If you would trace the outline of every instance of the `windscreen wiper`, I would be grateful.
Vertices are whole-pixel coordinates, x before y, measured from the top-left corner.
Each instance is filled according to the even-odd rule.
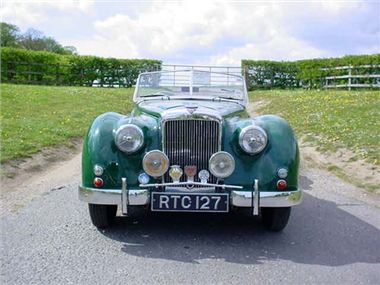
[[[212,101],[219,101],[219,102],[223,101],[228,102],[234,102],[243,106],[245,105],[239,101],[242,101],[238,99],[233,97],[214,97],[213,96]]]

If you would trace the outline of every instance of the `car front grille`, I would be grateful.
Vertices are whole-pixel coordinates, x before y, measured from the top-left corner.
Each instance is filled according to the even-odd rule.
[[[164,151],[167,155],[171,165],[179,165],[183,170],[185,165],[195,165],[197,168],[197,175],[202,168],[208,170],[208,163],[210,156],[219,150],[219,146],[220,126],[219,122],[211,120],[196,120],[178,120],[166,121],[164,127]],[[217,178],[210,174],[209,183],[215,183]],[[169,182],[171,179],[167,172],[164,177],[165,181]],[[185,174],[181,177],[181,181],[186,181],[187,179]],[[198,174],[193,181],[199,182]]]

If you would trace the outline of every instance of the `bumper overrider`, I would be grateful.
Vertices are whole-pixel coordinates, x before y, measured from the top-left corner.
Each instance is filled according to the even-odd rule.
[[[128,205],[133,206],[142,206],[150,204],[150,194],[152,189],[164,186],[187,186],[190,182],[171,183],[151,184],[140,185],[141,188],[148,188],[146,189],[128,189],[126,178],[122,178],[122,189],[104,189],[79,186],[79,200],[92,204],[113,205],[121,206],[122,214],[128,214]],[[230,205],[237,207],[249,207],[253,209],[253,215],[259,215],[259,207],[289,207],[294,206],[300,203],[302,199],[302,190],[288,191],[260,191],[258,187],[258,180],[254,180],[252,191],[242,191],[242,186],[230,185],[222,185],[216,184],[191,182],[191,184],[208,187],[219,187],[222,189],[230,189]],[[164,193],[170,193],[168,190]]]

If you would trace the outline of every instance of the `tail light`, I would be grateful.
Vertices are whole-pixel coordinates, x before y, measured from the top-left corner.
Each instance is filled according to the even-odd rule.
[[[285,180],[281,179],[282,180],[278,180],[277,184],[277,188],[280,190],[282,190],[286,188],[287,186],[287,184]]]
[[[95,177],[93,182],[95,187],[99,187],[103,186],[103,180],[101,178],[97,177]]]

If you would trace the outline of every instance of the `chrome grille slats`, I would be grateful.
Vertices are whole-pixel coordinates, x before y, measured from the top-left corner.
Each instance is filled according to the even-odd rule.
[[[204,169],[208,170],[208,162],[211,155],[219,150],[220,125],[218,121],[201,119],[186,119],[184,120],[169,120],[164,122],[163,130],[164,130],[163,136],[164,140],[163,150],[167,155],[171,165],[179,165],[183,170],[185,165],[196,165],[197,169],[197,174],[200,170]],[[211,174],[208,182],[212,183],[216,183],[217,179],[213,176]],[[171,180],[167,172],[164,177],[165,182],[170,182]],[[180,181],[186,181],[187,177],[183,175]],[[200,182],[197,175],[194,180]]]

